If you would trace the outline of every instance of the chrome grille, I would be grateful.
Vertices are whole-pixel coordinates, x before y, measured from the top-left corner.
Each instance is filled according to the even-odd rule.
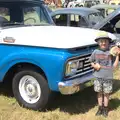
[[[81,68],[79,67],[75,75],[68,77],[71,78],[79,76],[82,76],[93,71],[93,67],[92,69],[89,59],[89,58],[91,55],[92,54],[87,54],[82,56],[81,56],[74,59],[74,60],[78,60],[80,64],[81,61],[83,64],[83,66]]]
[[[80,74],[82,73],[83,75],[85,72],[85,75],[88,71],[89,72],[93,70],[90,63],[89,58],[91,54],[86,54],[88,55],[81,56],[79,60],[79,64],[81,62],[83,62],[83,67],[78,69],[77,74],[81,75]]]

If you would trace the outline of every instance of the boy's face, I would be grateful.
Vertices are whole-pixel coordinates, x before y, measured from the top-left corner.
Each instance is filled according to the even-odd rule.
[[[105,39],[101,38],[103,39],[98,40],[98,43],[101,49],[105,50],[109,48],[109,40],[104,38]]]

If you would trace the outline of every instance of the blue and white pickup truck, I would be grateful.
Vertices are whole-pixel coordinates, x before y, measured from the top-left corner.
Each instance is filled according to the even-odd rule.
[[[0,0],[0,49],[1,53],[0,56],[0,80],[2,83],[5,79],[10,83],[12,83],[12,87],[14,95],[20,105],[27,108],[35,110],[41,110],[45,108],[50,100],[51,96],[54,91],[60,92],[62,94],[72,94],[78,92],[84,88],[92,85],[92,81],[94,78],[92,75],[93,68],[92,70],[89,60],[89,57],[92,51],[97,47],[94,41],[99,31],[85,28],[62,27],[51,25],[53,22],[48,13],[45,7],[43,2],[39,0]],[[115,36],[109,33],[109,34],[112,39],[116,39]]]

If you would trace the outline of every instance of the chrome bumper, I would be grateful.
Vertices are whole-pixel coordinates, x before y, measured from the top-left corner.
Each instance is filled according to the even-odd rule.
[[[65,95],[69,94],[73,94],[87,87],[89,87],[93,85],[93,80],[94,82],[95,78],[91,73],[90,75],[88,75],[78,78],[67,81],[61,82],[58,83],[58,85],[60,93]]]

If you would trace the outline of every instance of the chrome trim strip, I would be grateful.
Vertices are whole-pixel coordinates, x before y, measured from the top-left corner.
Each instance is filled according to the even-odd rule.
[[[87,59],[91,58],[89,57],[91,56],[87,57],[85,58]]]
[[[58,83],[58,87],[60,92],[62,93],[60,94],[65,94],[65,95],[69,94],[73,94],[83,89],[82,88],[81,86],[84,85],[84,87],[88,87],[93,85],[93,80],[95,80],[95,77],[91,74],[89,75],[88,75],[78,78],[67,81],[61,82]]]
[[[86,67],[84,68],[82,69],[84,70],[91,69],[91,67]]]
[[[77,69],[77,73],[83,71],[82,68],[78,70]]]
[[[84,63],[90,62],[89,59],[83,62],[86,62]]]
[[[91,65],[91,63],[86,63],[88,64],[84,64],[84,67]]]
[[[68,59],[67,61],[74,59],[78,59],[76,60],[81,59],[78,57],[82,57],[90,55],[89,56],[93,53],[89,53],[87,54],[86,54],[74,57]]]
[[[70,77],[69,78],[69,79],[83,75],[93,71],[93,69],[86,71],[72,76]]]
[[[80,62],[86,59],[84,58],[79,58],[81,59],[71,60],[72,62],[76,62],[76,61]]]

